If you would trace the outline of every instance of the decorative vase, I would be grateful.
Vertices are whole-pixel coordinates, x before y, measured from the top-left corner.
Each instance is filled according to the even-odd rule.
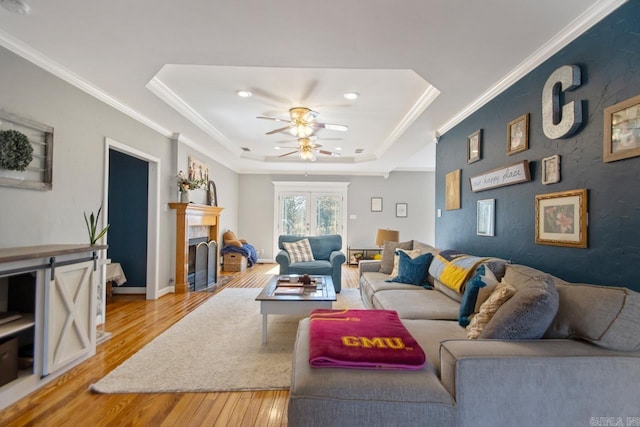
[[[184,191],[180,192],[180,202],[183,203],[189,203],[189,191]]]

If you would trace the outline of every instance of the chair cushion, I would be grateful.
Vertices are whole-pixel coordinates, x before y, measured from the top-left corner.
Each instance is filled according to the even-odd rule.
[[[314,256],[312,252],[310,244],[308,239],[302,239],[295,242],[283,242],[283,246],[288,253],[290,257],[292,265],[293,264],[301,262],[315,261]]]

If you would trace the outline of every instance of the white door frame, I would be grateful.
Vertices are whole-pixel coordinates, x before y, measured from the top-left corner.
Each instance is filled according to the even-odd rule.
[[[103,226],[108,225],[108,184],[109,162],[109,150],[111,149],[131,156],[147,162],[149,167],[148,172],[148,207],[147,230],[147,267],[146,300],[156,300],[159,296],[158,282],[159,272],[159,244],[158,239],[159,235],[160,213],[160,190],[159,186],[160,176],[160,159],[156,157],[107,137],[105,140],[105,156],[103,210],[105,214],[103,217]],[[103,302],[106,298],[103,294]]]
[[[347,211],[348,201],[347,199],[349,182],[309,182],[287,181],[273,181],[274,189],[274,215],[273,234],[274,238],[273,247],[274,249],[273,254],[274,260],[279,251],[278,244],[278,237],[280,234],[280,219],[278,215],[279,211],[279,197],[281,192],[300,192],[313,193],[317,192],[336,193],[342,194],[343,203],[342,204],[342,234],[342,251],[346,253],[347,231]]]

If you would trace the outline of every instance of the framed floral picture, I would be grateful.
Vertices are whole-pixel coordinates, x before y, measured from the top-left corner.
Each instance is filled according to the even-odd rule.
[[[469,164],[481,160],[481,148],[482,130],[480,129],[473,133],[467,137],[467,161]]]
[[[507,154],[511,155],[528,149],[529,114],[527,113],[509,122],[507,129]]]
[[[587,248],[587,189],[578,189],[568,191],[536,195],[535,212],[536,223],[535,228],[535,244]]]
[[[604,162],[611,162],[632,157],[640,156],[640,95],[606,108],[604,111],[604,133],[603,158]]]

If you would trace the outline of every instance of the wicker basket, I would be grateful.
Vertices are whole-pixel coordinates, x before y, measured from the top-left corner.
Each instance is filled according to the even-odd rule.
[[[223,270],[229,272],[235,272],[244,271],[247,267],[247,258],[242,255],[235,253],[228,253],[223,255]]]

